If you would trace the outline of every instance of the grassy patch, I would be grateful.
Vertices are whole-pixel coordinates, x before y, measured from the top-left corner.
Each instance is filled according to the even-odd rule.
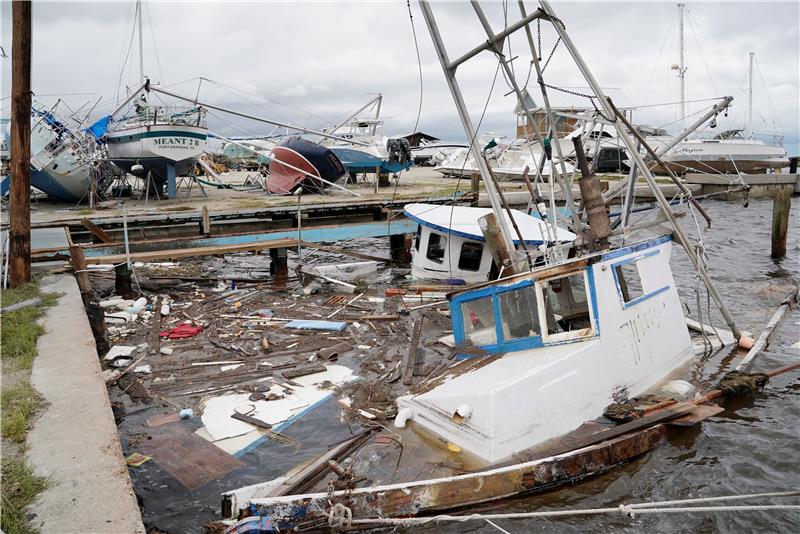
[[[46,480],[33,474],[32,470],[20,457],[4,455],[2,462],[2,488],[0,492],[2,496],[1,521],[3,531],[7,534],[28,534],[36,532],[28,523],[25,509],[47,485]]]
[[[0,332],[0,356],[4,363],[13,363],[17,369],[30,369],[36,353],[36,339],[43,333],[43,329],[37,320],[44,315],[46,307],[56,303],[58,296],[54,294],[42,294],[35,282],[16,288],[3,291],[0,300],[3,307],[25,300],[37,297],[42,298],[43,305],[26,307],[11,313],[4,314],[2,318],[2,328]]]
[[[2,438],[18,444],[24,444],[30,420],[44,402],[43,396],[26,381],[21,381],[15,385],[3,389],[0,395],[0,404],[3,412],[0,424],[2,431]]]
[[[78,215],[84,216],[85,215],[90,215],[94,213],[94,210],[85,208],[76,211],[75,214]]]
[[[46,307],[54,304],[59,296],[54,294],[42,294],[35,282],[0,293],[0,305],[5,306],[38,297],[42,299],[42,304],[25,308],[3,315],[0,324],[0,361],[3,377],[0,395],[0,428],[2,436],[2,482],[0,492],[2,496],[1,527],[6,534],[24,534],[37,532],[28,524],[26,508],[46,486],[46,480],[34,475],[31,469],[26,463],[24,455],[24,446],[29,424],[39,408],[43,405],[44,399],[29,383],[30,368],[36,355],[36,340],[44,330],[37,321],[45,312]]]

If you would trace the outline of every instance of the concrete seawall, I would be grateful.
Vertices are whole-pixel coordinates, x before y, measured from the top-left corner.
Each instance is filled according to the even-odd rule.
[[[38,356],[34,361],[31,380],[34,387],[42,393],[48,403],[28,435],[28,458],[36,474],[50,479],[50,485],[39,497],[30,510],[35,516],[30,522],[43,533],[82,533],[127,534],[145,532],[121,448],[91,329],[88,322],[76,281],[72,276],[60,275],[42,280],[42,291],[62,294],[58,304],[49,309],[43,321],[45,332],[37,342]]]

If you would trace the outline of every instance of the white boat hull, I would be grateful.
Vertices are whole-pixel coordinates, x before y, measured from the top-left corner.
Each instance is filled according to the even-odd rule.
[[[205,127],[180,124],[152,124],[120,129],[107,134],[107,146],[110,159],[119,166],[129,171],[133,164],[139,163],[162,177],[166,178],[166,168],[169,164],[176,166],[176,174],[183,174],[189,170],[206,150],[208,131]]]
[[[421,385],[421,393],[400,397],[397,402],[398,413],[427,430],[492,464],[505,460],[515,454],[567,433],[600,416],[608,405],[616,401],[641,394],[667,378],[671,372],[691,358],[693,351],[669,263],[672,242],[661,238],[641,247],[631,247],[610,253],[585,269],[586,288],[594,288],[591,330],[561,333],[550,341],[544,336],[535,348],[511,351],[499,357],[464,361],[429,386]],[[620,262],[635,262],[642,277],[643,299],[625,303],[618,291],[614,266]],[[545,280],[537,280],[540,324],[546,324],[541,285]],[[487,289],[500,292],[519,283],[515,279],[504,286],[496,283]],[[451,301],[451,316],[461,315],[457,295]],[[462,325],[454,319],[454,336],[463,340]]]
[[[694,172],[735,173],[740,172],[747,173],[787,167],[789,163],[786,151],[782,146],[764,144],[758,140],[742,139],[706,140],[685,140],[660,157],[670,170],[677,173]],[[647,142],[656,150],[672,140],[667,137],[648,137]],[[656,172],[664,172],[664,168],[658,167]]]

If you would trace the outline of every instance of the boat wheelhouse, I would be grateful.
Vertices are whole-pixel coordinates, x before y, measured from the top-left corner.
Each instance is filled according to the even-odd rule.
[[[671,372],[693,357],[693,350],[669,263],[672,244],[671,235],[545,267],[449,295],[455,345],[482,349],[491,355],[468,359],[428,384],[423,383],[409,395],[397,399],[400,422],[408,420],[494,465],[520,452],[567,433],[602,415],[607,405],[639,395],[668,378]]]
[[[492,208],[485,208],[414,203],[405,206],[404,214],[418,224],[415,243],[412,249],[412,276],[420,279],[443,280],[462,280],[467,283],[486,282],[494,268],[492,256],[481,230],[479,219],[492,212]],[[551,227],[541,220],[517,210],[511,210],[527,247],[534,248],[546,243],[565,243],[573,241],[576,235],[559,227],[553,237]],[[504,213],[504,224],[512,224],[508,214]],[[514,245],[520,247],[520,241],[516,237]]]

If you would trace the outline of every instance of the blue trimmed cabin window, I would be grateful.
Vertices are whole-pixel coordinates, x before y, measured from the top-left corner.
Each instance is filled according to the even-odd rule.
[[[454,334],[458,343],[464,342],[476,345],[492,352],[506,352],[533,348],[553,343],[578,341],[598,334],[591,306],[595,291],[585,283],[587,270],[583,270],[541,281],[524,280],[511,287],[492,286],[457,296],[452,303]]]
[[[659,254],[659,250],[653,250],[638,256],[623,260],[612,265],[612,270],[623,308],[628,308],[638,304],[669,289],[669,285],[658,286],[658,277],[654,278],[652,275],[648,278],[641,276],[647,273],[646,269],[643,269],[640,263]]]
[[[502,321],[503,337],[504,341],[509,341],[523,339],[541,335],[539,323],[538,309],[535,286],[531,284],[521,288],[501,293],[497,296]]]
[[[473,271],[477,271],[479,270],[483,253],[483,244],[469,241],[464,241],[462,244],[458,264],[458,268],[462,270]]]
[[[466,301],[461,303],[464,333],[466,341],[478,346],[497,345],[496,322],[494,312],[493,297],[490,295],[485,297]]]
[[[437,263],[443,263],[445,253],[447,246],[447,237],[431,231],[429,233],[426,258]]]

